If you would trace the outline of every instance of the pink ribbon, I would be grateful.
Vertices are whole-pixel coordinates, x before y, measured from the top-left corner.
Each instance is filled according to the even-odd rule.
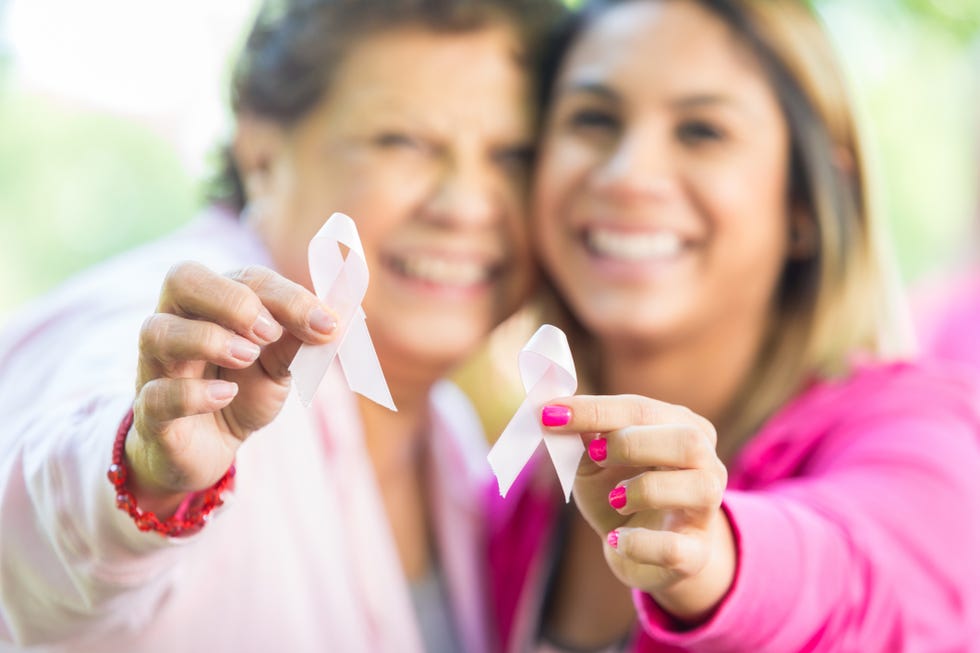
[[[541,411],[544,405],[555,398],[573,395],[577,388],[577,378],[572,357],[565,334],[553,325],[542,325],[519,353],[519,367],[521,379],[527,394],[524,400],[488,454],[488,460],[497,479],[501,496],[505,497],[516,478],[543,440],[559,478],[567,502],[569,501],[578,465],[585,448],[577,435],[558,435],[547,432],[541,424]]]
[[[303,405],[309,406],[322,379],[336,357],[351,390],[391,410],[396,410],[367,327],[361,303],[368,287],[369,274],[362,246],[353,219],[343,214],[334,212],[311,241],[308,252],[310,274],[317,296],[336,314],[337,322],[334,339],[326,344],[313,346],[305,344],[301,346],[289,368]],[[348,248],[347,258],[343,257],[340,244]]]

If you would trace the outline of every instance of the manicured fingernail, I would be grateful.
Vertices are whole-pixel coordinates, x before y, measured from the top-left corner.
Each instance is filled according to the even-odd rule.
[[[238,391],[238,386],[234,383],[223,381],[213,381],[209,383],[207,390],[209,397],[214,401],[225,401],[235,396]]]
[[[607,543],[614,549],[618,548],[619,538],[619,534],[618,530],[613,530],[608,533],[607,538]]]
[[[588,452],[590,457],[593,461],[600,462],[607,458],[607,443],[605,438],[596,438],[589,443],[588,448]]]
[[[328,334],[333,332],[337,325],[337,321],[335,317],[320,307],[316,307],[311,312],[309,318],[309,325],[315,330],[321,333]]]
[[[255,335],[266,342],[272,342],[277,340],[281,335],[281,327],[273,320],[271,316],[264,312],[261,312],[253,325],[252,330]]]
[[[627,504],[626,488],[622,486],[618,486],[609,493],[609,504],[615,509],[621,509]]]
[[[249,363],[253,362],[259,355],[261,351],[259,346],[243,338],[235,336],[229,341],[229,352],[231,356],[240,361]]]
[[[569,423],[571,419],[571,409],[565,406],[555,405],[547,405],[542,409],[541,418],[542,424],[547,427],[558,427],[563,426]]]

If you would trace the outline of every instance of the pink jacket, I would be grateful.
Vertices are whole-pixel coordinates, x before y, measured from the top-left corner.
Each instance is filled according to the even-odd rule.
[[[972,381],[932,365],[894,364],[862,367],[845,381],[814,384],[771,419],[731,466],[724,506],[736,534],[739,566],[732,589],[708,621],[693,629],[679,630],[647,595],[635,594],[641,628],[630,648],[642,652],[753,652],[852,651],[861,653],[911,651],[980,651],[980,394]],[[552,550],[557,511],[561,504],[550,484],[537,485],[529,473],[505,500],[493,499],[490,560],[494,568],[492,594],[498,630],[509,651],[523,651],[533,639]]]
[[[0,598],[0,650],[144,653],[391,651],[423,653],[410,596],[363,443],[356,403],[339,374],[328,375],[309,411],[291,396],[279,417],[243,445],[237,458],[236,488],[229,503],[198,535],[178,540],[138,531],[129,517],[116,508],[106,471],[117,426],[132,402],[139,326],[154,308],[163,275],[175,261],[193,258],[221,272],[268,260],[255,237],[229,216],[214,212],[176,235],[126,255],[76,279],[29,310],[0,336]],[[458,633],[470,652],[484,653],[488,636],[481,494],[487,482],[486,443],[473,410],[455,385],[441,384],[433,391],[431,449],[434,480],[431,502],[437,546]]]

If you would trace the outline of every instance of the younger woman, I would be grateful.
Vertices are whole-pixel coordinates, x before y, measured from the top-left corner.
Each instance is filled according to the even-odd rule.
[[[548,96],[547,120],[536,180],[534,230],[543,265],[560,298],[577,363],[596,396],[557,397],[542,410],[542,423],[560,433],[583,434],[589,448],[578,473],[574,499],[585,520],[555,518],[554,501],[529,474],[522,494],[499,505],[494,563],[513,574],[495,587],[500,629],[513,650],[538,637],[537,620],[519,612],[541,605],[544,641],[574,649],[626,644],[641,651],[978,651],[980,612],[980,405],[971,386],[941,369],[895,360],[899,322],[882,265],[857,129],[825,35],[804,3],[787,0],[636,0],[590,4],[567,39]]]

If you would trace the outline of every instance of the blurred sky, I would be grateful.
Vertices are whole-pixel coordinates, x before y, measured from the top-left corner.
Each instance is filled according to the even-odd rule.
[[[203,173],[204,156],[227,126],[223,89],[228,58],[255,9],[255,0],[172,0],[164,3],[141,0],[0,0],[0,8],[7,4],[2,37],[11,57],[10,81],[16,91],[43,95],[81,111],[97,111],[138,122],[166,137],[190,174]]]
[[[173,0],[163,3],[140,0],[0,0],[0,321],[15,308],[77,270],[134,244],[158,235],[189,219],[200,205],[200,184],[209,171],[210,155],[227,135],[230,121],[226,108],[229,62],[256,7],[255,0]],[[851,77],[870,133],[886,216],[897,243],[902,272],[909,283],[950,267],[970,254],[968,245],[978,241],[973,231],[979,170],[975,147],[980,116],[976,31],[956,17],[979,0],[827,0],[816,3],[830,28]],[[938,20],[928,20],[908,7],[923,6]]]

